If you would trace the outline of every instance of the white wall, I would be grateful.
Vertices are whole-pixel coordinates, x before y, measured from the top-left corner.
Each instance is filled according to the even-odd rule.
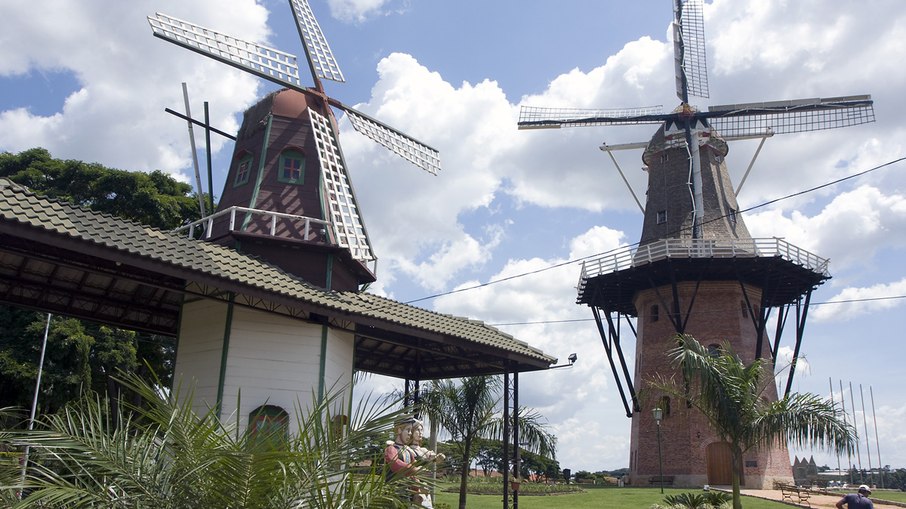
[[[346,413],[353,370],[354,339],[351,333],[328,328],[323,383],[321,377],[322,326],[258,310],[234,306],[224,386],[222,418],[245,428],[250,412],[264,404],[280,406],[289,412],[292,430],[296,411],[310,406],[313,397],[322,385],[326,391],[335,385],[346,390],[338,413]],[[191,377],[197,380],[195,409],[202,410],[213,406],[216,400],[227,303],[205,300],[184,305],[177,357],[177,371],[186,381]]]

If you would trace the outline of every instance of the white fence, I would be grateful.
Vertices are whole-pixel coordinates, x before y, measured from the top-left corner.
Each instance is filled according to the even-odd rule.
[[[630,268],[669,258],[713,258],[780,257],[813,271],[829,276],[827,260],[778,238],[768,239],[726,240],[692,239],[667,239],[637,247],[622,248],[598,255],[583,262],[579,284],[580,288],[584,288],[584,281],[589,278]]]

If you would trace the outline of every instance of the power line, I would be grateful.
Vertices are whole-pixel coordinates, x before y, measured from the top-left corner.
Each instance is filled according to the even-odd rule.
[[[551,265],[539,269],[492,280],[479,284],[438,293],[403,302],[407,305],[444,296],[482,288],[515,279],[536,274],[568,265],[578,263],[590,258],[602,256],[615,251],[638,246],[639,242],[616,248],[608,252],[598,253]],[[858,173],[844,177],[810,188],[773,199],[740,211],[739,213],[752,211],[778,202],[796,197],[838,184],[845,181],[860,177],[906,160],[906,155],[881,164]],[[727,216],[722,216],[711,219],[707,222],[720,220]]]
[[[594,318],[576,318],[578,319],[548,320],[517,322],[487,323],[487,325],[496,327],[503,326],[530,325],[553,324],[580,322],[589,322],[594,321]],[[813,302],[809,304],[809,307],[838,304],[878,301],[889,300],[906,299],[906,295],[897,295],[895,296],[875,297],[819,302]],[[700,313],[707,314],[707,311]]]

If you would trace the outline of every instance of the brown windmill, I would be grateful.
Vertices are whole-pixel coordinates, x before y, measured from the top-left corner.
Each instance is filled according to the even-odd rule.
[[[636,395],[655,374],[671,374],[673,369],[664,352],[672,346],[676,333],[689,333],[708,346],[728,343],[747,362],[764,356],[776,365],[782,331],[788,319],[795,319],[794,359],[787,378],[786,393],[790,391],[812,291],[829,277],[827,260],[777,239],[752,239],[745,225],[725,162],[729,140],[852,126],[874,121],[873,104],[869,96],[859,96],[714,106],[702,112],[689,104],[689,96],[708,97],[702,6],[701,0],[674,0],[674,38],[677,94],[682,103],[671,113],[662,113],[658,107],[626,110],[584,110],[523,107],[519,122],[520,129],[624,125],[650,123],[662,125],[648,143],[601,148],[608,151],[617,148],[645,147],[642,158],[648,171],[648,186],[640,244],[585,261],[578,287],[578,303],[591,307],[627,415],[632,419],[630,458],[631,479],[634,484],[669,483],[686,486],[730,483],[729,444],[720,441],[701,416],[681,402],[657,395],[642,402]],[[748,487],[770,487],[773,480],[791,481],[792,474],[785,444],[745,453],[743,484]],[[636,336],[635,374],[631,374],[622,348],[621,317]],[[773,312],[777,321],[772,341],[767,326]],[[660,428],[664,430],[662,462],[660,451]],[[768,398],[778,398],[772,387]]]
[[[440,170],[438,151],[326,95],[321,80],[345,81],[307,0],[289,0],[314,82],[314,87],[302,87],[296,57],[278,50],[242,40],[159,13],[148,18],[155,36],[286,87],[269,95],[247,110],[235,144],[233,157],[216,213],[202,220],[206,238],[260,257],[319,286],[339,290],[354,290],[375,280],[375,258],[337,136],[338,130],[333,108],[343,111],[356,130],[432,174]]]

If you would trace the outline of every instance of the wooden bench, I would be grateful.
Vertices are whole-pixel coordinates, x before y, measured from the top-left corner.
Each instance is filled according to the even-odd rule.
[[[805,505],[811,507],[809,499],[810,497],[810,491],[805,488],[800,488],[794,485],[782,483],[777,483],[775,486],[781,490],[782,496],[782,501],[796,504]]]
[[[674,476],[670,475],[670,476],[664,475],[666,476],[653,476],[649,477],[649,483],[653,485],[657,485],[672,486],[674,480]]]

